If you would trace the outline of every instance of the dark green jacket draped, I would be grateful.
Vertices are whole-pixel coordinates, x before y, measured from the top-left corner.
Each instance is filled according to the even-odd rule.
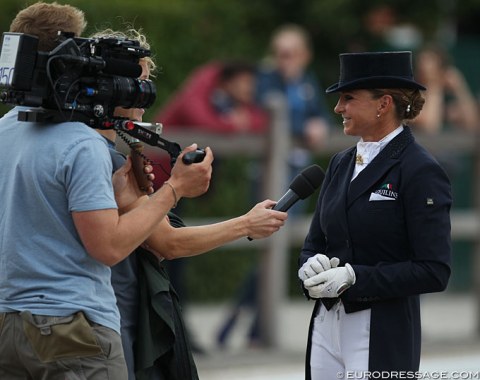
[[[152,372],[156,373],[156,380],[159,372],[161,380],[197,380],[198,376],[187,335],[177,294],[171,284],[167,273],[161,262],[152,253],[140,247],[137,251],[139,267],[138,279],[140,298],[138,326],[138,337],[135,349],[136,373],[137,380],[148,380]],[[173,214],[169,214],[171,224],[175,227],[180,227],[184,226],[183,222]]]

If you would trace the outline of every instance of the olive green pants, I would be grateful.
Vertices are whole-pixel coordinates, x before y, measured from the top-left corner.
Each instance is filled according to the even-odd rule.
[[[88,321],[81,312],[65,317],[58,317],[34,315],[28,312],[20,313],[0,313],[0,379],[7,380],[127,380],[127,371],[121,343],[120,335],[113,330]]]

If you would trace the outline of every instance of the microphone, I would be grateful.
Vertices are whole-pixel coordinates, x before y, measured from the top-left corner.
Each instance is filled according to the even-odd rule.
[[[142,72],[142,68],[138,63],[125,62],[124,60],[112,58],[106,58],[105,61],[105,67],[103,71],[108,74],[121,76],[135,78],[139,78]]]
[[[290,184],[288,190],[280,199],[272,209],[278,211],[285,212],[295,204],[299,200],[305,199],[311,195],[322,184],[325,177],[325,174],[323,170],[320,166],[314,164],[302,170],[293,180]],[[247,237],[249,241],[254,240],[250,237]]]
[[[288,190],[280,199],[272,209],[275,210],[284,212],[291,208],[297,201],[305,199],[311,195],[322,183],[325,177],[325,173],[321,167],[317,165],[311,165],[300,172],[293,180],[290,184]]]

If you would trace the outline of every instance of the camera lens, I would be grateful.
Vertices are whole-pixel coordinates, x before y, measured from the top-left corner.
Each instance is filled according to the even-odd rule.
[[[148,108],[153,104],[156,98],[156,89],[154,83],[149,80],[144,80],[115,76],[112,78],[113,82],[112,104],[113,104],[127,108]]]

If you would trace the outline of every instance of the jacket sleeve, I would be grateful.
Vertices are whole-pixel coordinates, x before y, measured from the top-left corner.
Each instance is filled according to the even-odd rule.
[[[428,160],[406,180],[403,192],[403,202],[405,222],[410,250],[409,254],[410,260],[402,262],[379,262],[376,266],[352,265],[356,275],[356,283],[341,296],[346,301],[363,302],[370,302],[388,298],[403,297],[425,293],[442,291],[446,288],[450,274],[451,244],[450,229],[450,210],[452,201],[450,184],[448,178],[440,166],[434,160]]]

